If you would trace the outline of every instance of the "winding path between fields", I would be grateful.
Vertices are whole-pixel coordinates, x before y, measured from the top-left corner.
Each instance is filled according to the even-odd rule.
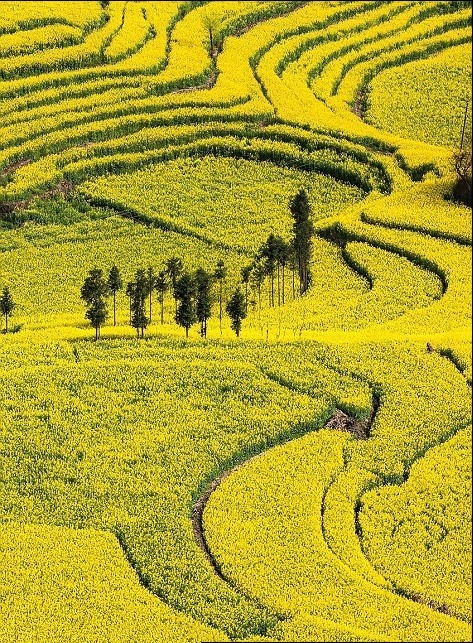
[[[195,502],[192,509],[192,522],[194,537],[199,547],[203,552],[216,575],[225,582],[235,588],[234,583],[224,575],[210,548],[206,539],[203,527],[203,515],[207,504],[212,494],[226,478],[250,462],[264,455],[267,451],[263,451],[224,471],[209,484],[205,490]],[[371,427],[379,407],[379,399],[378,395],[373,395],[371,409],[369,415],[362,422],[338,409],[335,410],[331,416],[321,428],[339,430],[350,432],[358,439],[369,439]],[[241,587],[237,590],[241,593]],[[256,600],[251,596],[252,601]]]

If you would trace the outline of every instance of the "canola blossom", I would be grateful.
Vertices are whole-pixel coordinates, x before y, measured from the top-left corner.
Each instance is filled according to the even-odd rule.
[[[471,402],[472,360],[471,321],[471,209],[453,199],[452,148],[471,143],[471,2],[428,2],[120,2],[106,2],[1,2],[0,33],[0,297],[10,291],[15,307],[1,317],[0,350],[0,641],[26,643],[276,641],[471,641]],[[223,275],[211,285],[206,339],[194,323],[186,336],[176,321],[176,302],[169,280],[162,298],[151,292],[152,318],[141,341],[130,323],[130,284],[140,269],[162,272],[171,258],[181,259],[184,271],[216,273],[223,260]],[[295,234],[290,202],[301,189],[307,194],[312,228],[309,289],[300,294],[298,264],[291,256],[257,276],[263,245],[272,233],[289,243]],[[115,292],[115,325],[110,295],[100,341],[96,341],[80,295],[84,279],[94,266],[107,273],[118,266],[124,287]],[[224,306],[239,287],[245,315],[238,338]]]

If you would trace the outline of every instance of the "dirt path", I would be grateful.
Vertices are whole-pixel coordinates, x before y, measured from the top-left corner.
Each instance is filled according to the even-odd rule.
[[[59,194],[67,194],[72,190],[73,186],[71,182],[64,180],[57,185],[41,193],[32,196],[26,199],[20,201],[0,203],[0,220],[2,214],[7,215],[12,213],[17,210],[26,208],[33,200],[40,199],[46,199]]]
[[[243,467],[243,466],[261,456],[266,452],[262,452],[253,456],[241,463],[223,472],[209,484],[207,488],[195,502],[192,509],[192,524],[194,537],[199,547],[205,555],[215,574],[222,580],[229,584],[233,587],[233,583],[224,575],[218,563],[212,553],[206,539],[203,527],[203,515],[207,504],[212,494],[226,478]],[[338,430],[349,432],[353,434],[356,439],[369,439],[371,427],[379,407],[380,401],[378,396],[374,395],[370,412],[366,419],[361,421],[354,417],[348,415],[339,409],[336,409],[332,415],[322,428]]]
[[[6,178],[8,176],[14,173],[14,172],[22,167],[32,163],[32,159],[24,159],[19,161],[12,163],[4,168],[4,169],[0,171],[0,179]]]

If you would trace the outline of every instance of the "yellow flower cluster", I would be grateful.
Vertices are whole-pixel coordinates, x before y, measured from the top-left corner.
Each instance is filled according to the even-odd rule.
[[[469,568],[468,559],[456,556],[444,578],[430,576],[430,583],[420,596],[406,580],[404,590],[410,600],[402,597],[397,580],[399,573],[409,577],[408,566],[399,562],[403,554],[390,556],[374,532],[367,546],[385,559],[384,568],[376,561],[377,571],[370,567],[353,535],[359,519],[364,547],[364,523],[356,514],[357,499],[361,497],[362,512],[386,495],[384,489],[363,494],[369,487],[390,479],[402,481],[404,468],[424,454],[426,450],[469,422],[469,395],[461,375],[441,356],[426,353],[424,347],[407,344],[398,348],[375,344],[346,348],[317,349],[317,356],[328,363],[353,370],[361,377],[369,377],[381,395],[381,408],[376,416],[370,441],[348,439],[337,433],[319,432],[270,450],[224,480],[212,496],[204,515],[207,538],[222,568],[231,579],[265,604],[292,614],[310,613],[356,627],[363,623],[364,628],[396,640],[419,636],[430,641],[468,637],[468,627],[459,621],[422,606],[439,599],[445,586],[449,576],[459,578]],[[469,506],[462,495],[469,488],[461,474],[452,490],[438,491],[439,502],[446,501],[453,530],[456,503],[451,495],[454,488],[466,513]],[[367,527],[375,532],[381,514],[388,538],[394,509],[374,509]],[[423,533],[414,524],[399,547],[412,548],[412,563],[423,554],[412,545],[412,537],[421,538]],[[449,589],[450,609],[460,601],[464,606],[468,592],[459,581]],[[413,491],[386,487],[403,500],[408,515]],[[412,485],[418,484],[417,469],[432,468],[427,457],[412,469]],[[464,446],[460,458],[469,457],[465,439],[461,430],[458,438]],[[426,567],[413,567],[411,574],[429,575]],[[448,548],[447,543],[437,563],[440,570]],[[382,578],[387,568],[394,587]],[[469,529],[466,517],[458,531]],[[399,375],[410,372],[409,382]],[[419,499],[419,511],[423,511],[424,500]],[[432,524],[435,525],[435,511],[432,505]],[[442,477],[442,469],[437,466],[437,475]],[[432,481],[430,485],[432,495],[436,486]],[[309,348],[307,358],[315,356]],[[395,362],[400,371],[391,370]],[[424,484],[430,477],[423,473]],[[452,462],[452,477],[456,467]]]
[[[70,315],[82,321],[83,307],[77,286],[84,279],[84,264],[98,264],[108,267],[115,263],[120,266],[127,279],[131,279],[137,267],[150,265],[159,269],[170,256],[181,256],[191,269],[202,265],[212,270],[223,255],[229,268],[228,291],[239,282],[241,265],[249,263],[256,250],[276,226],[287,239],[291,235],[291,224],[286,202],[302,186],[308,191],[313,209],[319,217],[325,217],[361,198],[362,193],[322,175],[312,175],[292,169],[276,168],[273,164],[209,157],[201,160],[181,159],[135,173],[98,178],[85,184],[80,190],[94,199],[115,203],[122,209],[130,209],[166,227],[180,228],[184,235],[155,228],[145,228],[117,218],[114,211],[92,209],[82,214],[59,201],[56,216],[47,204],[33,208],[26,217],[41,223],[57,224],[68,219],[71,225],[15,230],[2,234],[1,247],[4,251],[0,268],[0,283],[10,283],[22,305],[18,315],[28,320],[51,324]],[[316,274],[314,302],[322,301],[329,289],[333,301],[332,318],[337,314],[336,307],[341,305],[349,287],[358,296],[365,283],[347,270],[336,249],[321,239],[317,244],[317,259],[313,269],[331,276],[323,289]],[[124,295],[118,292],[119,319],[126,322],[128,305]],[[260,329],[259,313],[255,308],[248,323],[248,328]],[[292,298],[291,275],[286,269],[286,297]],[[267,280],[263,288],[263,304],[267,309],[267,291],[269,284]],[[298,328],[288,310],[286,326]],[[241,238],[241,225],[252,232],[250,236]],[[227,224],[228,213],[233,213],[234,227]],[[78,222],[83,216],[102,220]],[[166,321],[170,321],[168,307],[171,303],[166,301]],[[149,186],[148,197],[144,196],[142,185]],[[313,307],[309,300],[305,308]]]
[[[471,426],[459,432],[445,443],[432,449],[419,462],[415,463],[405,484],[399,487],[389,486],[364,494],[359,518],[363,536],[363,548],[370,561],[383,576],[387,577],[401,590],[424,599],[428,598],[463,620],[471,620],[471,604],[468,599],[471,577],[465,570],[471,570],[471,479]]]
[[[0,37],[0,58],[5,58],[10,56],[27,54],[32,52],[50,47],[62,47],[76,43],[81,40],[81,30],[73,26],[61,24],[54,24],[28,31],[21,31],[10,34],[4,35]]]
[[[3,604],[0,634],[1,641],[47,641],[53,643],[112,640],[116,643],[154,643],[165,640],[174,643],[198,643],[202,641],[228,641],[224,633],[203,625],[174,610],[144,589],[124,556],[116,539],[111,533],[92,529],[76,530],[46,525],[28,525],[12,522],[1,526],[0,533],[0,549],[2,561],[2,578],[0,584],[3,592],[8,593],[8,600]]]
[[[258,68],[266,90],[279,115],[287,119],[320,128],[349,133],[359,139],[368,138],[392,146],[399,147],[406,164],[414,168],[428,162],[442,157],[441,151],[400,139],[403,130],[390,135],[363,122],[350,111],[357,98],[357,93],[367,72],[373,73],[397,62],[401,64],[412,57],[427,55],[436,48],[453,44],[456,39],[471,38],[471,29],[455,30],[456,24],[471,21],[471,13],[466,10],[450,17],[438,16],[422,19],[426,7],[404,3],[390,3],[384,7],[370,8],[359,16],[350,16],[325,30],[322,36],[317,30],[287,39],[271,49],[261,61]],[[447,30],[445,34],[433,35],[423,43],[422,38],[441,30]],[[418,161],[413,153],[412,147],[423,150]],[[432,2],[428,13],[436,10]],[[343,47],[340,47],[340,39],[343,35]]]
[[[4,446],[2,492],[6,509],[2,520],[63,525],[77,529],[107,529],[116,534],[141,577],[167,603],[236,636],[259,631],[264,622],[272,622],[271,615],[238,594],[215,576],[195,542],[188,515],[191,504],[201,489],[202,481],[211,480],[218,471],[297,431],[321,422],[327,412],[328,400],[324,397],[313,399],[273,381],[247,360],[253,358],[252,347],[189,345],[189,354],[181,342],[151,342],[145,347],[132,341],[126,349],[120,339],[107,347],[93,346],[88,342],[64,343],[37,346],[38,353],[28,368],[21,364],[32,348],[28,343],[5,352],[7,368],[2,371],[0,438]],[[318,378],[323,379],[325,368],[318,368]]]
[[[48,24],[70,24],[78,26],[84,29],[99,23],[103,15],[100,4],[86,1],[78,1],[72,6],[70,2],[64,1],[46,2],[34,0],[30,2],[14,1],[6,0],[2,5],[2,15],[0,19],[0,34],[25,30],[29,31],[33,28]]]
[[[0,22],[0,292],[8,284],[16,304],[9,333],[0,334],[0,467],[1,471],[0,590],[6,608],[0,619],[0,640],[82,642],[304,641],[471,641],[469,597],[471,560],[465,547],[471,515],[468,494],[471,422],[471,211],[445,198],[452,191],[451,141],[461,115],[457,99],[471,73],[471,8],[449,2],[218,2],[85,2],[2,2]],[[182,257],[185,268],[213,270],[222,257],[228,270],[223,290],[225,299],[241,282],[241,271],[271,231],[287,240],[293,233],[288,201],[301,187],[308,193],[314,227],[310,290],[297,295],[297,271],[290,264],[274,278],[281,305],[271,306],[270,279],[248,287],[248,314],[238,341],[225,317],[222,330],[213,309],[207,341],[193,327],[187,342],[174,322],[174,300],[168,291],[161,326],[156,298],[146,341],[137,341],[129,322],[129,302],[123,290],[117,293],[118,326],[104,326],[101,342],[91,342],[79,290],[89,268],[118,266],[126,284],[139,267],[161,270],[169,257]],[[224,471],[228,474],[211,495],[203,514],[207,556],[195,540],[194,502]],[[350,416],[343,431],[322,428],[337,408]],[[348,433],[363,426],[366,440]],[[67,195],[44,192],[59,186]]]
[[[103,49],[105,58],[110,61],[118,60],[122,58],[128,57],[135,51],[141,48],[146,41],[153,37],[153,32],[151,23],[147,20],[146,3],[142,2],[134,2],[126,4],[123,10],[122,22],[117,32],[113,36],[110,43]]]
[[[51,172],[50,185],[57,181],[59,168],[63,168],[64,175],[76,180],[108,170],[110,164],[116,172],[121,167],[127,170],[159,160],[166,160],[178,156],[197,155],[211,153],[272,161],[280,165],[299,168],[309,172],[322,172],[368,191],[374,189],[388,192],[391,181],[386,167],[379,160],[356,145],[325,136],[310,136],[303,130],[278,124],[262,128],[239,121],[243,116],[239,105],[220,112],[223,122],[212,122],[216,108],[198,108],[187,106],[180,109],[164,111],[162,107],[154,107],[152,113],[146,113],[150,108],[149,100],[137,101],[133,114],[129,114],[126,104],[116,110],[123,113],[116,118],[99,121],[97,113],[85,113],[81,118],[83,124],[74,124],[75,117],[65,115],[61,120],[64,128],[57,130],[54,118],[36,125],[25,123],[24,141],[14,147],[7,148],[0,156],[6,162],[25,157],[41,159],[19,169],[11,180],[0,192],[0,201],[15,200],[45,188],[47,172]],[[198,127],[172,124],[184,122],[191,117],[206,121]],[[4,131],[5,137],[18,134],[15,128]],[[73,143],[77,145],[73,148],[62,151]],[[45,133],[50,122],[52,131]],[[44,134],[37,136],[42,128]]]
[[[51,71],[76,69],[84,66],[98,64],[101,60],[101,50],[119,27],[122,19],[123,9],[126,3],[116,1],[110,3],[110,19],[85,37],[82,43],[62,48],[52,48],[25,55],[7,58],[0,60],[0,77],[4,79],[12,79],[21,76],[35,76]]]
[[[321,431],[268,451],[225,479],[211,497],[204,515],[205,532],[209,543],[223,571],[232,581],[263,603],[290,616],[314,615],[356,629],[362,624],[364,629],[394,640],[422,638],[432,641],[469,640],[469,627],[465,624],[368,583],[338,560],[327,546],[322,528],[320,510],[324,494],[332,479],[343,466],[343,448],[350,438],[338,432]]]
[[[471,51],[470,44],[450,48],[435,56],[425,60],[415,61],[401,67],[390,68],[375,76],[370,85],[369,101],[367,119],[378,128],[410,138],[418,138],[426,142],[455,148],[460,143],[462,125],[466,106],[464,101],[472,97],[467,88],[471,85]],[[467,109],[466,140],[471,139],[471,101]],[[438,104],[443,106],[442,110],[437,109]],[[425,95],[429,96],[429,101],[424,100]]]

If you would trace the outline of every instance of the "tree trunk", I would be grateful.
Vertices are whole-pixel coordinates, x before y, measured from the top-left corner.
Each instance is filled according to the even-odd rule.
[[[284,306],[285,302],[285,266],[283,263],[282,268],[282,303]]]
[[[302,258],[299,258],[299,270],[300,288],[300,292],[301,296],[306,290],[306,280],[307,282],[306,273],[306,267]]]
[[[277,268],[277,281],[278,299],[278,306],[282,305],[281,304],[280,284],[280,265],[278,261]]]
[[[152,319],[152,292],[150,292],[149,297],[149,322],[151,325]]]
[[[186,331],[186,338],[188,338],[189,328],[188,326],[185,327]]]
[[[165,324],[164,323],[164,296],[162,296],[160,301],[161,305],[161,325]]]
[[[293,265],[292,270],[292,295],[293,301],[295,298],[295,268]]]
[[[116,326],[116,291],[113,292],[114,298],[114,326]]]
[[[6,329],[6,333],[8,333],[8,313],[5,313]]]
[[[222,309],[223,301],[222,303],[223,295],[223,284],[221,279],[220,282],[219,303],[219,316],[220,330],[220,334],[222,334],[222,318],[223,312],[222,314]]]
[[[99,335],[99,328],[100,327],[96,326],[95,331],[95,339],[97,342]]]

